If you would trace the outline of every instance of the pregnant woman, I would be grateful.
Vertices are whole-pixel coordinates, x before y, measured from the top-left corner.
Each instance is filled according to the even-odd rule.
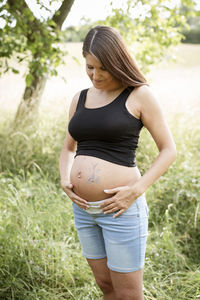
[[[174,142],[161,110],[146,81],[127,50],[123,40],[115,29],[105,26],[98,26],[91,29],[86,36],[83,46],[83,55],[86,61],[86,71],[92,83],[92,87],[77,93],[72,100],[69,113],[69,125],[64,145],[60,157],[60,164],[61,186],[73,203],[74,218],[83,252],[94,274],[96,281],[103,293],[103,300],[143,300],[142,283],[148,225],[148,209],[145,197],[145,191],[151,185],[165,172],[175,159],[176,151]],[[135,151],[137,147],[140,132],[143,126],[149,131],[157,146],[159,153],[154,162],[142,177],[135,163]]]

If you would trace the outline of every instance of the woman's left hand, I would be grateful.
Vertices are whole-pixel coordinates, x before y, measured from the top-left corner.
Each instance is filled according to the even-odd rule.
[[[115,193],[115,195],[108,199],[103,202],[100,206],[105,214],[113,213],[117,211],[118,211],[113,217],[115,218],[119,216],[127,210],[136,200],[142,193],[143,192],[140,193],[136,187],[136,185],[132,186],[122,186],[111,189],[104,190],[104,192],[108,194],[112,194]]]

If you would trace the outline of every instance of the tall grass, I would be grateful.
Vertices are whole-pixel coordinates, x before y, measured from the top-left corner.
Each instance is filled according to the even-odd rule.
[[[37,123],[30,127],[22,128],[15,128],[11,127],[12,113],[3,111],[0,121],[0,300],[62,300],[66,299],[85,300],[96,300],[101,299],[101,293],[96,285],[90,269],[82,255],[73,220],[71,202],[61,189],[58,168],[58,158],[64,140],[66,128],[66,114],[53,111],[49,112],[43,106]],[[199,177],[200,169],[200,135],[199,112],[195,113],[191,110],[186,111],[181,108],[179,113],[173,113],[169,110],[168,121],[177,146],[178,156],[176,161],[169,169],[146,193],[150,212],[149,219],[149,231],[144,278],[144,292],[146,300],[177,300],[200,299],[200,181]],[[146,171],[157,154],[157,149],[148,132],[144,129],[141,135],[139,147],[137,151],[137,164],[142,173]],[[197,47],[188,46],[181,49],[180,59],[185,59],[184,69],[195,66],[195,77],[198,73]],[[192,92],[189,99],[184,98],[185,88],[178,98],[186,105],[197,98],[198,94]],[[189,74],[185,83],[181,81],[181,85],[189,85]],[[192,56],[192,66],[189,65],[188,55]],[[178,74],[182,74],[183,69],[178,70]],[[191,51],[185,51],[188,47]]]
[[[79,271],[85,269],[85,261],[81,258],[80,247],[74,227],[71,207],[71,203],[60,189],[58,169],[58,162],[59,152],[64,139],[64,121],[55,120],[48,127],[44,121],[35,127],[23,129],[16,131],[8,127],[9,123],[1,124],[1,147],[0,162],[1,166],[0,181],[1,198],[0,203],[1,212],[0,223],[0,299],[94,299],[99,292],[96,287],[91,281],[91,271],[79,275]],[[92,285],[92,292],[88,291]]]
[[[43,115],[36,127],[21,129],[17,131],[9,127],[9,120],[1,123],[0,184],[1,195],[0,204],[1,211],[0,222],[0,299],[43,299],[47,300],[70,299],[101,299],[101,294],[95,283],[90,270],[81,254],[81,251],[74,225],[70,201],[61,190],[59,181],[58,166],[58,157],[65,136],[66,124],[65,115],[51,120]],[[198,299],[200,295],[199,285],[200,279],[199,253],[200,245],[199,225],[200,185],[198,174],[199,170],[200,133],[197,123],[198,117],[185,121],[189,126],[183,128],[178,115],[170,125],[177,145],[178,155],[177,161],[170,168],[162,178],[147,191],[147,198],[150,210],[150,221],[146,263],[144,278],[144,292],[147,299],[157,299],[161,300],[174,299]],[[137,163],[142,172],[146,170],[155,156],[157,151],[147,131],[143,130],[137,155]]]
[[[199,177],[200,169],[200,160],[198,159],[200,151],[200,127],[198,124],[198,114],[193,119],[185,117],[185,124],[188,126],[183,126],[179,115],[175,116],[171,126],[174,138],[177,146],[178,156],[176,161],[157,183],[152,186],[147,192],[147,197],[150,210],[150,221],[149,236],[147,250],[147,257],[145,275],[145,285],[146,299],[157,299],[161,300],[168,299],[174,299],[178,300],[185,299],[200,299],[200,233],[199,229],[200,209],[200,181]],[[145,163],[142,159],[143,154],[146,150],[143,144],[147,145],[149,155],[146,160],[151,162],[151,158],[156,151],[147,133],[143,132],[144,138],[140,147],[139,156],[141,167],[146,168]]]

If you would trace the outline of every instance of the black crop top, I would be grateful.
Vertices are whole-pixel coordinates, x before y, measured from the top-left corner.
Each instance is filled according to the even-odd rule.
[[[135,87],[128,87],[121,92],[121,94],[110,103],[104,106],[97,108],[85,108],[85,102],[88,89],[81,91],[76,110],[71,120],[70,120],[68,128],[71,135],[77,142],[77,148],[75,157],[79,155],[84,155],[97,157],[104,160],[121,165],[131,167],[136,166],[135,159],[135,151],[138,144],[139,134],[143,124],[141,120],[134,117],[127,109],[125,105],[127,98]]]

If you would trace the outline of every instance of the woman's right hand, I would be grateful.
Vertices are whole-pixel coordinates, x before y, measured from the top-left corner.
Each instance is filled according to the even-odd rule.
[[[89,207],[88,202],[84,199],[83,199],[74,193],[73,189],[73,185],[69,182],[61,182],[61,186],[63,190],[72,201],[81,208],[84,209],[90,208]]]

